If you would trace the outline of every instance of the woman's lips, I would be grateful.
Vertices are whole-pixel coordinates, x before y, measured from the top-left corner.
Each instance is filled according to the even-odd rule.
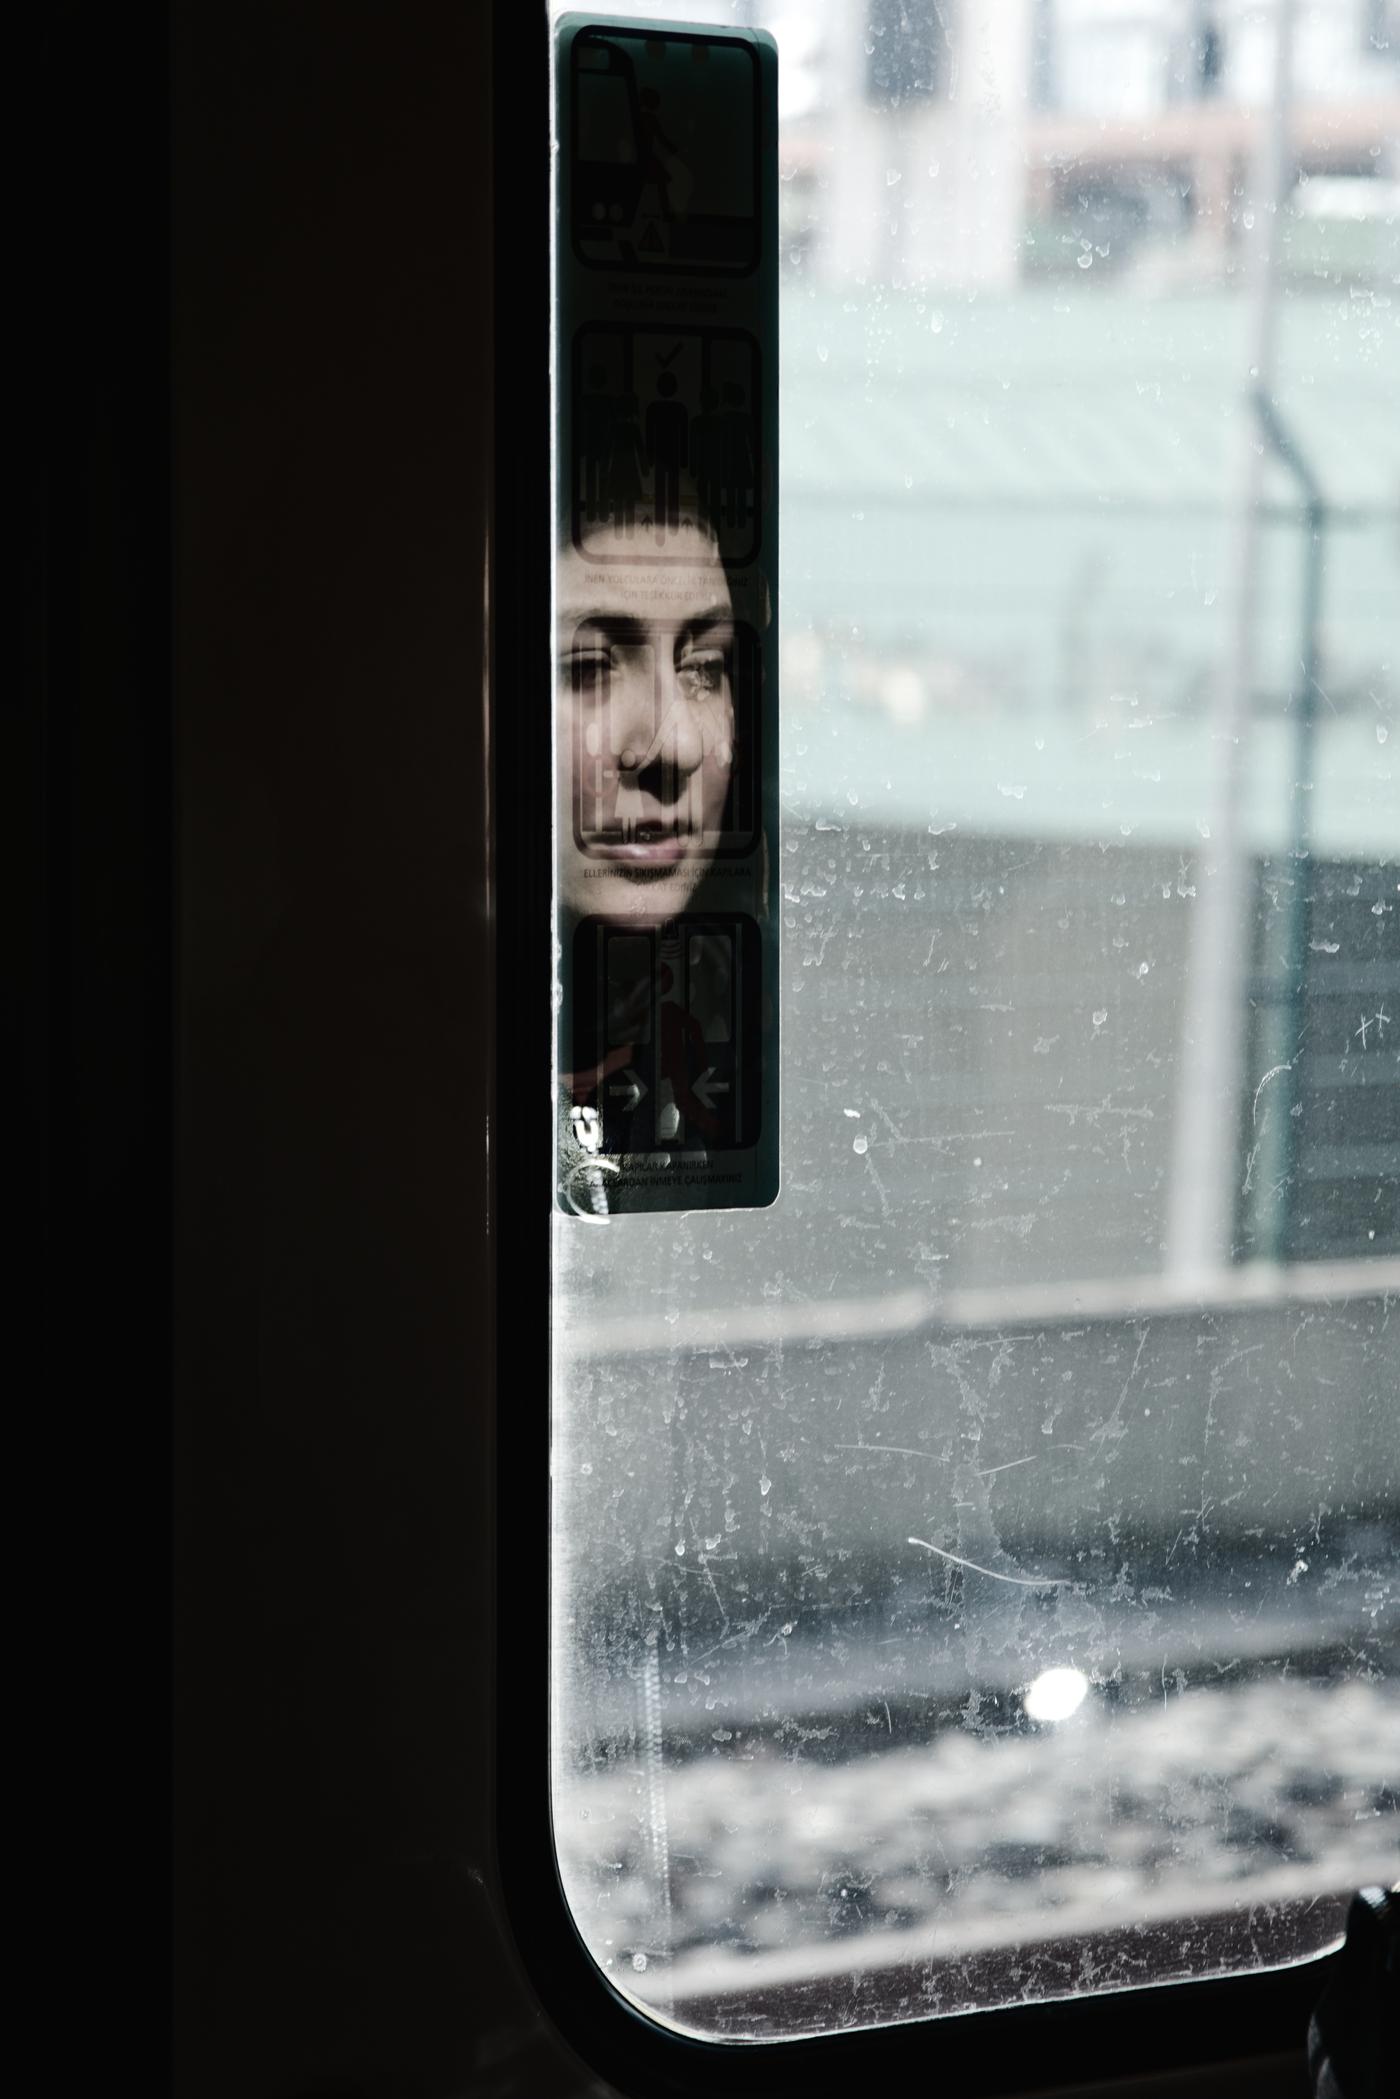
[[[677,865],[691,856],[691,847],[687,837],[667,836],[603,846],[595,845],[590,848],[591,854],[625,866],[662,867]]]

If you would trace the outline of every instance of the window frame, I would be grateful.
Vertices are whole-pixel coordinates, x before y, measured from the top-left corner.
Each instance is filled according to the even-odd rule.
[[[550,689],[551,428],[549,423],[552,272],[537,263],[550,213],[552,28],[545,0],[492,0],[494,470],[489,567],[488,838],[496,983],[490,1217],[498,1365],[496,1479],[498,1522],[495,1824],[505,1909],[533,1991],[570,2046],[624,2095],[760,2094],[777,2099],[850,2092],[852,2079],[934,2073],[968,2098],[1217,2068],[1224,2074],[1288,2055],[1304,2080],[1308,2018],[1337,1961],[1335,1950],[1266,1970],[915,2020],[814,2037],[748,2041],[691,2039],[649,2018],[614,1989],[583,1944],[562,1890],[551,1825],[551,1768],[550,1595],[550,1499],[552,1118],[512,1108],[551,1096],[551,821],[508,822],[512,784],[550,777],[550,716],[537,697]],[[878,1999],[879,1970],[865,1986]]]

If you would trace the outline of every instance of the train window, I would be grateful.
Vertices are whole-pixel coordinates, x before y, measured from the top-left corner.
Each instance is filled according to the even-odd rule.
[[[556,221],[577,267],[620,278],[650,240],[669,260],[632,284],[623,321],[574,314],[555,358],[565,483],[558,565],[558,999],[590,1037],[586,1059],[559,1048],[552,1288],[553,1815],[558,1866],[576,1930],[615,1989],[661,2024],[713,2040],[761,2041],[1277,1966],[1334,1945],[1354,1887],[1395,1878],[1400,1772],[1400,51],[1365,0],[1221,0],[1219,5],[837,0],[653,0],[559,25],[559,159],[587,162],[589,211]],[[782,563],[756,592],[763,375],[728,304],[759,243],[777,260]],[[740,1197],[618,1195],[640,1114],[652,1158],[748,1161]],[[778,49],[776,148],[752,82],[756,30]],[[717,37],[703,96],[679,57],[687,27]],[[706,1052],[677,1095],[662,1040],[680,1029]],[[686,554],[664,603],[644,580],[657,550]],[[729,155],[708,186],[695,176],[697,125]]]

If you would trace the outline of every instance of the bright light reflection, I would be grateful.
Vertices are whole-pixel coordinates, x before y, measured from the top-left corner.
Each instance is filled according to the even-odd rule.
[[[1025,1710],[1029,1717],[1038,1722],[1060,1722],[1071,1716],[1083,1702],[1089,1687],[1087,1678],[1078,1669],[1071,1667],[1056,1667],[1043,1672],[1030,1686],[1025,1697]]]

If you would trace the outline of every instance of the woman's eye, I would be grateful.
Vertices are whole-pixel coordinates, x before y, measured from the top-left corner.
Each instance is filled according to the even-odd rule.
[[[678,664],[678,676],[689,689],[700,694],[717,694],[723,690],[726,680],[726,661],[722,652],[716,652],[687,656]]]
[[[571,690],[577,695],[590,699],[600,697],[606,689],[611,669],[611,659],[606,653],[574,654],[569,660],[569,679]]]

